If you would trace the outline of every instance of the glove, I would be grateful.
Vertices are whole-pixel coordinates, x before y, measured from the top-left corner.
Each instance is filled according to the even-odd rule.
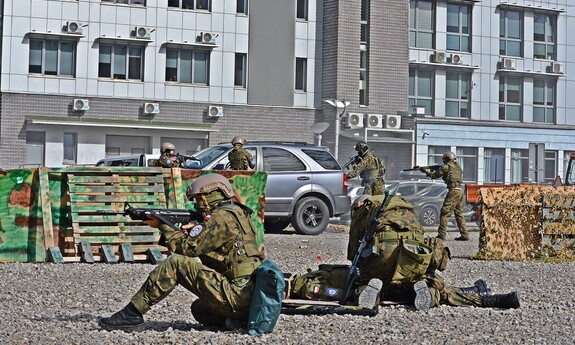
[[[427,169],[424,167],[419,167],[420,172],[421,172],[425,173]]]
[[[156,217],[152,215],[147,215],[148,219],[144,220],[143,223],[148,225],[149,226],[154,228],[158,228],[161,223],[159,218]]]

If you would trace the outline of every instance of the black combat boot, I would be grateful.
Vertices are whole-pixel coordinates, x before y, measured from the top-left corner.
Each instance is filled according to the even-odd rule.
[[[422,280],[415,283],[413,287],[415,292],[414,307],[415,305],[416,310],[423,310],[424,312],[428,312],[433,303],[432,297],[426,282]]]
[[[135,307],[131,302],[126,307],[109,317],[101,318],[99,321],[99,326],[104,329],[109,330],[120,330],[131,331],[140,329],[144,324],[144,320],[143,316]]]
[[[476,293],[482,295],[480,296],[491,295],[491,289],[487,287],[487,283],[484,280],[480,279],[474,283],[474,286],[461,288],[462,292],[465,293]]]
[[[493,307],[506,309],[513,308],[519,308],[520,306],[519,296],[518,292],[512,292],[507,294],[493,295],[488,295],[482,296],[482,307]]]

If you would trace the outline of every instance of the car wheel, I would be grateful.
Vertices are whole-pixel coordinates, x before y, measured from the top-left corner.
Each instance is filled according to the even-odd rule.
[[[266,234],[267,233],[277,233],[281,232],[290,224],[289,220],[285,221],[279,220],[281,221],[264,221],[264,226]]]
[[[329,223],[329,210],[327,205],[320,199],[316,197],[307,197],[297,201],[292,218],[292,225],[297,233],[307,235],[317,235],[323,232]]]
[[[433,208],[428,206],[423,208],[420,215],[420,222],[421,222],[423,226],[432,226],[438,223],[438,211]]]

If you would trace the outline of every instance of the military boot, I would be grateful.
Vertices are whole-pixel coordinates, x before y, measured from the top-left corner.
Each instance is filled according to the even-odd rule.
[[[487,287],[487,283],[484,280],[480,279],[474,283],[474,286],[470,287],[459,288],[461,289],[463,293],[476,293],[482,295],[480,296],[491,295],[491,289]]]
[[[432,297],[426,282],[422,280],[415,283],[413,287],[416,294],[414,301],[414,305],[417,310],[422,310],[428,312],[432,304]]]
[[[383,284],[383,282],[379,279],[375,278],[371,279],[365,288],[359,293],[358,300],[358,306],[367,309],[372,309],[378,306],[380,298],[380,294]]]
[[[482,302],[481,307],[492,307],[505,309],[514,308],[520,308],[519,293],[517,292],[512,292],[507,294],[493,295],[488,295],[482,296]]]
[[[139,330],[144,323],[144,319],[142,314],[138,311],[132,303],[129,303],[126,307],[109,317],[101,318],[99,321],[99,326],[106,330],[121,330],[130,331]]]

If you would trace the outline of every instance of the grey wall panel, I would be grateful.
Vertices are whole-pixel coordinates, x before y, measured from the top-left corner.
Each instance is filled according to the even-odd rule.
[[[277,0],[252,0],[250,4],[250,37],[248,59],[248,104],[293,106],[295,58],[294,54],[295,36],[295,1]]]

